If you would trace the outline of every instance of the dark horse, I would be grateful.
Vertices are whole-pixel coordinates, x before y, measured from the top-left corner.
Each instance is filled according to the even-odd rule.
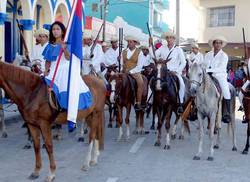
[[[248,124],[247,131],[247,138],[245,147],[242,153],[243,154],[248,154],[249,146],[250,129],[250,85],[248,85],[246,89],[246,91],[243,91],[242,89],[243,96],[244,94],[243,100],[243,104],[245,115],[245,120],[246,120]]]
[[[129,118],[131,110],[131,106],[133,105],[135,101],[136,85],[135,80],[129,74],[125,73],[117,73],[119,74],[112,75],[109,80],[111,85],[111,94],[110,98],[111,102],[112,103],[116,104],[117,108],[117,122],[119,130],[119,134],[117,140],[120,141],[123,135],[122,125],[123,119],[122,114],[123,114],[122,110],[124,106],[126,109],[126,116],[125,120],[126,126],[126,139],[129,139],[130,137],[129,122]],[[145,134],[144,127],[144,110],[139,110],[141,111],[136,111],[136,128],[135,133],[138,134]],[[144,83],[144,87],[142,99],[142,105],[146,105],[147,95],[147,81],[146,77],[143,76]]]
[[[177,76],[172,72],[168,70],[164,62],[157,62],[156,65],[155,76],[151,81],[151,88],[153,92],[153,115],[156,113],[158,117],[158,123],[157,128],[158,132],[157,135],[157,139],[155,143],[155,146],[160,146],[161,144],[161,128],[165,121],[165,128],[167,133],[166,138],[166,143],[164,147],[164,149],[170,149],[170,122],[173,111],[174,112],[176,116],[175,124],[173,130],[173,138],[175,138],[175,135],[177,123],[180,119],[184,119],[185,122],[187,117],[183,115],[187,115],[186,113],[186,108],[184,112],[181,117],[178,113],[177,115],[178,101],[179,81]],[[190,98],[186,94],[184,104],[184,108],[185,108],[189,105]],[[185,126],[189,132],[189,128],[188,123],[184,122],[182,126]],[[182,133],[180,137],[180,139],[184,139],[183,138],[184,127],[182,127]]]
[[[46,181],[52,181],[55,177],[56,166],[53,153],[53,149],[51,133],[51,124],[55,121],[61,124],[66,123],[66,112],[61,113],[51,107],[49,103],[49,97],[47,85],[44,83],[43,79],[36,74],[6,63],[0,62],[0,85],[11,98],[18,107],[20,113],[30,129],[34,145],[35,157],[36,161],[34,170],[29,178],[32,179],[38,178],[41,167],[40,134],[43,136],[50,163],[50,171]],[[106,90],[102,81],[96,77],[90,76],[86,76],[82,78],[89,87],[93,96],[93,105],[88,109],[78,112],[77,120],[81,121],[84,117],[90,129],[89,138],[89,148],[86,160],[83,166],[83,170],[88,169],[90,164],[96,164],[99,153],[99,148],[103,149],[103,131],[105,94]],[[94,155],[91,155],[92,151]]]

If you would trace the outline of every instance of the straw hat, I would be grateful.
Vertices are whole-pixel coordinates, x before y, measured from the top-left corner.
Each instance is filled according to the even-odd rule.
[[[222,47],[225,47],[227,43],[227,41],[225,37],[221,36],[216,36],[212,38],[208,41],[208,45],[209,43],[210,47],[213,47],[213,43],[215,40],[219,40],[222,41]]]
[[[116,37],[111,37],[110,42],[110,43],[113,42],[117,42],[118,40],[118,38]]]
[[[126,35],[124,39],[127,41],[131,40],[137,42],[139,45],[140,43],[140,41],[135,37],[131,35],[127,35],[127,37]]]
[[[47,35],[45,36],[49,37],[49,31],[43,28],[41,28],[39,29],[34,31],[34,37],[38,37],[40,35]]]
[[[83,33],[83,39],[93,39],[92,31],[88,29],[85,29]]]
[[[166,37],[172,37],[176,38],[176,35],[172,32],[169,31],[167,32],[162,33],[161,37],[162,39],[166,39]]]
[[[193,42],[192,44],[191,42],[191,48],[195,48],[199,49],[199,45],[197,43]]]
[[[149,46],[146,44],[142,44],[140,47],[140,49],[148,49],[149,51]]]

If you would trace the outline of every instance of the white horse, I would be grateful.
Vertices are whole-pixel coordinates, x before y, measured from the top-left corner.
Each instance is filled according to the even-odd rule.
[[[198,111],[199,133],[199,146],[198,153],[194,156],[193,160],[199,160],[202,152],[203,139],[204,133],[204,125],[205,119],[207,116],[209,123],[210,150],[210,154],[207,160],[213,161],[214,157],[214,148],[219,148],[219,141],[221,124],[222,106],[222,96],[218,92],[211,78],[199,64],[194,63],[190,69],[189,74],[190,84],[190,91],[192,95],[196,97],[196,103]],[[228,125],[228,132],[231,127],[233,138],[233,151],[237,151],[236,143],[235,130],[235,100],[236,92],[234,87],[230,83],[231,103],[231,121]],[[215,128],[218,133],[217,138],[217,144],[215,140],[214,134]]]

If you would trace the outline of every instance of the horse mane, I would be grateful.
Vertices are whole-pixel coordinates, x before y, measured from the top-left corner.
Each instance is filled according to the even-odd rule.
[[[2,76],[3,76],[5,80],[11,81],[16,83],[21,84],[26,88],[30,89],[34,89],[37,85],[38,83],[42,81],[41,77],[38,75],[30,71],[25,70],[21,68],[8,63],[0,62],[0,72]]]

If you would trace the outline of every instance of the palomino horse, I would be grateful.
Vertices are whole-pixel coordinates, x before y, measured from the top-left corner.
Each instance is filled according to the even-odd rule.
[[[177,115],[178,101],[177,103],[178,98],[179,82],[178,78],[174,73],[167,70],[166,64],[165,62],[157,61],[155,67],[156,65],[156,70],[154,71],[156,75],[154,77],[151,81],[151,88],[153,92],[153,121],[152,125],[154,125],[154,116],[156,112],[158,119],[157,131],[158,129],[157,135],[157,139],[155,143],[155,146],[160,146],[161,144],[161,129],[164,122],[165,120],[165,128],[167,133],[166,136],[166,143],[164,147],[164,149],[170,149],[170,122],[173,111],[174,112],[176,116],[175,124],[174,125],[172,134],[173,138],[174,139],[176,135],[176,131],[177,124],[180,119],[182,119],[180,115],[178,113]],[[183,122],[182,123],[182,132],[179,139],[183,139],[184,137],[183,133],[184,133],[184,126],[189,130],[188,124]],[[185,101],[184,105],[184,109],[187,104],[189,102]]]
[[[125,119],[126,127],[126,139],[130,139],[129,119],[131,108],[135,101],[135,96],[136,90],[134,90],[136,85],[135,81],[129,74],[125,73],[117,73],[119,74],[112,75],[109,80],[111,85],[111,95],[110,97],[111,103],[116,104],[117,108],[117,122],[119,130],[119,134],[117,140],[120,141],[123,135],[122,125],[123,119],[122,115],[124,115],[122,111],[124,106],[126,109],[126,115]],[[141,111],[136,111],[136,128],[135,133],[145,134],[144,125],[144,110],[139,110]],[[142,99],[142,105],[146,105],[147,95],[147,81],[146,77],[143,76],[144,83],[144,87]]]
[[[215,128],[218,129],[217,143],[219,140],[220,130],[221,127],[222,97],[218,92],[211,78],[199,64],[195,63],[191,67],[189,73],[189,78],[191,83],[190,90],[191,94],[196,97],[196,103],[198,111],[199,131],[199,146],[198,153],[194,156],[193,160],[199,160],[202,152],[203,139],[204,133],[204,126],[205,118],[207,117],[210,124],[210,129],[209,133],[210,141],[210,154],[207,160],[212,161],[214,158],[214,148],[218,148],[218,143],[216,145],[214,139],[214,134]],[[236,146],[235,127],[235,101],[236,93],[234,88],[230,83],[231,103],[231,121],[228,125],[228,132],[229,130],[229,126],[232,131],[233,139],[233,151],[237,150]]]
[[[0,131],[2,134],[2,138],[7,138],[8,135],[7,134],[5,123],[4,117],[3,102],[2,104],[3,96],[3,92],[1,88],[0,89]]]
[[[67,122],[66,116],[67,116],[66,112],[60,113],[52,108],[49,103],[49,96],[47,86],[41,77],[36,74],[6,63],[0,62],[0,85],[11,98],[18,107],[19,111],[29,128],[33,139],[35,155],[35,159],[36,161],[34,170],[29,178],[34,179],[38,178],[41,167],[40,135],[41,132],[44,140],[50,163],[50,171],[46,180],[50,182],[55,178],[55,174],[56,166],[53,153],[53,149],[51,133],[51,125],[55,120],[61,124]],[[90,164],[96,164],[99,153],[99,149],[103,148],[103,131],[105,94],[106,90],[102,81],[96,77],[88,76],[82,77],[87,85],[88,85],[93,96],[93,104],[90,108],[78,112],[77,120],[82,120],[84,117],[90,128],[89,139],[89,149],[82,169],[87,170]]]
[[[248,88],[247,86],[246,91],[243,91],[242,89],[243,96],[244,94],[243,100],[243,104],[245,115],[245,120],[246,120],[248,124],[247,131],[247,138],[245,147],[242,153],[243,154],[248,154],[249,146],[250,129],[250,85],[248,85]]]

